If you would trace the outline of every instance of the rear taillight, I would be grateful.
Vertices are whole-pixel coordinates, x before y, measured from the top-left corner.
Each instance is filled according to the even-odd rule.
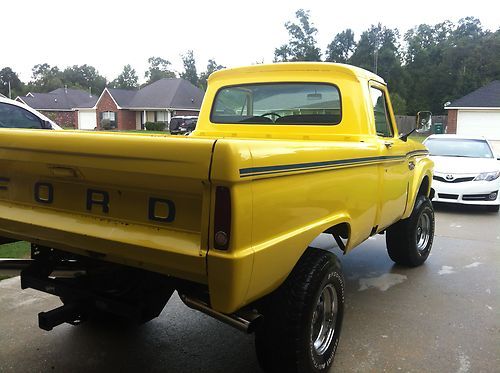
[[[228,188],[220,186],[216,187],[215,206],[214,229],[214,248],[221,250],[227,250],[229,246],[231,225],[231,203],[230,192]]]

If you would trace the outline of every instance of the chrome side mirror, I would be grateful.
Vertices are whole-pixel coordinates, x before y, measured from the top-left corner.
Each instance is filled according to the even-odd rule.
[[[432,113],[429,111],[421,111],[417,113],[416,122],[416,132],[420,133],[424,133],[427,132],[431,129],[432,121]]]

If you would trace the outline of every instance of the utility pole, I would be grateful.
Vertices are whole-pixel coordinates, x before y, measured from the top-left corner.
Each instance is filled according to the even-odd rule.
[[[11,84],[9,79],[8,84],[8,86],[9,98],[12,99]]]

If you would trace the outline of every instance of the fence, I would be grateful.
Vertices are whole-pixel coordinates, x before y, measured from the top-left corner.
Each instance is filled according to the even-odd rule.
[[[415,127],[416,121],[416,116],[408,116],[396,115],[396,120],[399,133],[407,133],[411,131]],[[445,130],[447,123],[447,115],[432,115],[432,125],[430,131],[424,134],[429,135],[435,133],[435,124],[440,122]]]

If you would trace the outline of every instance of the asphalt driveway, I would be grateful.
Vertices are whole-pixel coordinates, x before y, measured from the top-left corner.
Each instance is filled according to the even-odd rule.
[[[500,365],[500,214],[489,213],[479,208],[437,207],[437,228],[434,246],[429,260],[420,268],[408,269],[395,266],[387,256],[383,236],[371,238],[342,259],[347,283],[346,312],[341,339],[333,371],[342,372],[497,372]],[[175,295],[159,318],[141,327],[128,327],[123,325],[85,324],[80,326],[62,325],[47,333],[37,328],[37,313],[60,305],[56,298],[32,290],[20,291],[18,277],[0,282],[0,372],[69,372],[107,372],[111,371],[134,372],[258,372],[252,336],[245,335],[202,314],[186,308]],[[317,246],[334,247],[334,240],[326,235],[315,242]]]

